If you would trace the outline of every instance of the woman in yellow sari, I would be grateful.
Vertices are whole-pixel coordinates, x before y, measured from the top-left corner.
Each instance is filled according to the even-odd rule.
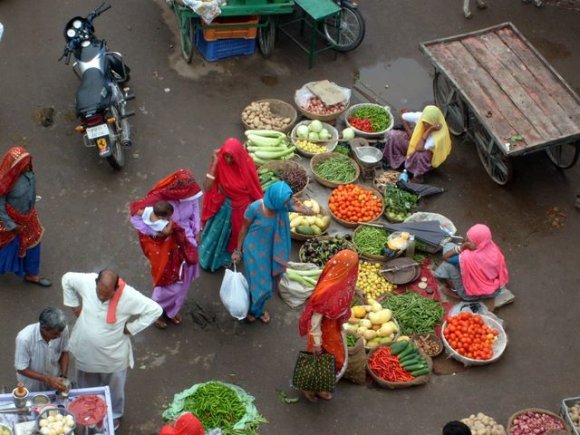
[[[312,294],[307,302],[299,322],[299,329],[301,337],[307,335],[307,350],[316,354],[323,352],[334,355],[336,364],[337,382],[344,373],[347,366],[347,351],[343,331],[342,324],[348,321],[351,312],[350,307],[352,299],[355,293],[355,287],[358,275],[358,256],[354,251],[346,249],[339,252],[326,263]],[[333,395],[329,392],[318,392],[302,391],[309,401],[317,401],[317,396],[329,401]]]
[[[402,112],[403,126],[405,130],[392,130],[388,132],[383,157],[390,167],[394,169],[404,168],[413,175],[413,182],[421,182],[424,174],[442,164],[451,152],[451,137],[443,113],[435,106],[429,105],[424,108],[422,112],[409,112],[404,109]]]

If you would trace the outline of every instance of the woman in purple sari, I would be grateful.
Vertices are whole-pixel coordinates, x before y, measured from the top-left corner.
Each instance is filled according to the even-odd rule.
[[[202,195],[202,191],[189,170],[181,169],[158,182],[144,199],[131,204],[131,223],[139,233],[139,240],[144,253],[151,263],[151,272],[154,283],[152,299],[162,306],[164,313],[155,323],[156,327],[164,330],[167,326],[167,321],[177,325],[182,324],[182,317],[180,313],[192,281],[199,276],[198,255],[198,243],[200,231],[200,212],[199,199]],[[172,208],[171,220],[168,224],[154,215],[153,207],[161,201],[166,201]]]

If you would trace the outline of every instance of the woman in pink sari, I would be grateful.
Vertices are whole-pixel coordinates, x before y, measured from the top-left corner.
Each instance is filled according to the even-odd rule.
[[[509,276],[504,256],[498,246],[493,242],[490,229],[486,225],[476,224],[467,231],[465,244],[460,245],[450,244],[446,245],[443,251],[443,262],[437,269],[434,274],[436,278],[446,281],[451,289],[463,300],[472,301],[496,297],[508,282]]]

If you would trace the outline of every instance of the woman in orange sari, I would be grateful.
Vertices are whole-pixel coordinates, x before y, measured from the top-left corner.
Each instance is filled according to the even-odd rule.
[[[328,261],[323,270],[312,294],[307,302],[299,322],[300,335],[308,337],[307,350],[316,354],[324,352],[334,355],[336,363],[337,377],[337,382],[347,369],[347,350],[343,333],[342,324],[348,321],[351,312],[350,308],[358,275],[358,256],[354,251],[346,249],[339,252]],[[311,401],[316,401],[318,397],[329,401],[333,395],[329,392],[317,392],[303,391],[304,395]]]

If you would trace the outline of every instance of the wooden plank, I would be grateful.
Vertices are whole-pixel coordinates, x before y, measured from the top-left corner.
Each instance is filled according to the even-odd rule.
[[[477,36],[491,32],[495,32],[499,30],[504,28],[508,29],[515,28],[511,22],[505,22],[503,23],[475,31],[438,39],[420,43],[420,48],[423,50],[431,48],[431,46],[435,46],[452,42],[456,41],[460,41],[468,37]]]
[[[493,53],[505,68],[510,71],[514,78],[543,113],[543,114],[560,132],[562,137],[577,134],[580,130],[580,126],[569,119],[566,112],[550,94],[541,81],[536,80],[528,67],[519,60],[519,59],[497,34],[491,33],[479,39],[479,40],[489,52]]]
[[[580,104],[576,95],[569,89],[562,78],[549,67],[547,63],[537,54],[532,51],[523,40],[515,35],[514,32],[504,29],[498,31],[498,35],[504,42],[519,58],[523,64],[527,65],[536,80],[542,82],[547,91],[552,97],[563,109],[567,113],[570,120],[580,126]]]
[[[483,70],[485,70],[510,101],[534,128],[542,138],[540,142],[544,142],[561,137],[561,132],[546,116],[525,91],[512,74],[511,70],[506,69],[497,56],[481,42],[484,37],[475,38],[469,38],[461,42],[470,53]],[[509,52],[504,49],[504,56],[509,58]]]

